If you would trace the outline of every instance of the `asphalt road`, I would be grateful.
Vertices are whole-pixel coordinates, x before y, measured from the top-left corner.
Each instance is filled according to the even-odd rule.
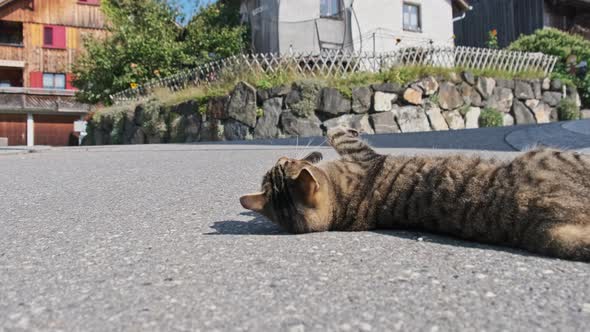
[[[257,190],[263,173],[281,156],[302,154],[300,147],[276,145],[168,145],[50,149],[38,153],[0,155],[0,330],[129,331],[195,331],[199,330],[260,331],[373,331],[396,330],[446,331],[453,330],[587,331],[590,324],[590,264],[534,256],[523,252],[475,244],[427,234],[399,232],[324,233],[293,236],[286,234],[269,222],[242,209],[237,200],[241,194]],[[380,148],[385,153],[453,153],[447,150],[398,149]],[[515,152],[478,152],[507,159],[515,156]],[[327,148],[320,148],[329,159],[335,155]],[[483,136],[482,141],[497,139]]]

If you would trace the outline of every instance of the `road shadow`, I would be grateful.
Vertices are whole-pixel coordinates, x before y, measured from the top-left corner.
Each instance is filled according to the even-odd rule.
[[[553,257],[544,256],[520,249],[505,246],[481,243],[457,238],[448,235],[431,233],[417,230],[384,230],[376,230],[372,232],[376,233],[411,240],[438,244],[446,246],[459,247],[471,249],[475,249],[497,251],[525,257],[538,257],[552,259],[557,259]]]
[[[239,215],[246,216],[254,218],[248,221],[230,220],[226,220],[214,222],[211,228],[215,230],[214,232],[206,233],[203,235],[288,235],[288,233],[281,228],[264,217],[253,212],[243,212]]]
[[[371,231],[374,233],[415,241],[439,244],[445,246],[460,247],[464,248],[497,251],[525,257],[553,259],[557,258],[541,255],[515,248],[505,246],[488,244],[459,239],[448,235],[432,233],[418,230],[391,229],[380,229]],[[240,216],[246,216],[254,218],[249,221],[227,220],[214,222],[211,227],[215,232],[206,233],[203,235],[294,235],[287,232],[280,227],[259,214],[249,211],[240,213]]]

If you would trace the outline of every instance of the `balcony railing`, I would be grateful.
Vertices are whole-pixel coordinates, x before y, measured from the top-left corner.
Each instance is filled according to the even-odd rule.
[[[71,97],[75,96],[76,90],[54,89],[33,88],[17,87],[0,87],[0,94],[23,94],[36,95],[59,96],[66,96]]]
[[[92,106],[78,102],[75,98],[75,91],[71,90],[53,89],[25,88],[21,87],[11,87],[7,88],[0,88],[0,111],[18,112],[67,113],[83,114],[90,111]]]
[[[22,45],[10,44],[6,44],[0,43],[0,60],[25,61],[24,47]]]

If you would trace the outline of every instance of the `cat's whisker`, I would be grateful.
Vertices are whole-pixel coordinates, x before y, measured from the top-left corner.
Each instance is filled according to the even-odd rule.
[[[314,140],[313,138],[312,138],[305,147],[305,148],[302,149],[301,153],[302,154],[297,157],[297,159],[298,159],[302,158],[305,153],[309,148],[311,144]]]
[[[328,138],[327,137],[315,148],[321,148],[322,145],[327,142]]]
[[[298,153],[299,149],[299,136],[296,136],[296,148],[295,155],[296,155],[300,154]]]

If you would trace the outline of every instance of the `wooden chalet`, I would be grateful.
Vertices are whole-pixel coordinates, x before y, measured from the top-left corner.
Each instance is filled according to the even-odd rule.
[[[72,85],[72,65],[82,50],[83,39],[87,34],[99,36],[104,34],[104,18],[101,11],[99,0],[0,0],[0,137],[8,137],[8,145],[67,145],[74,142],[74,122],[89,112],[90,106],[76,101],[74,97],[76,89]]]

